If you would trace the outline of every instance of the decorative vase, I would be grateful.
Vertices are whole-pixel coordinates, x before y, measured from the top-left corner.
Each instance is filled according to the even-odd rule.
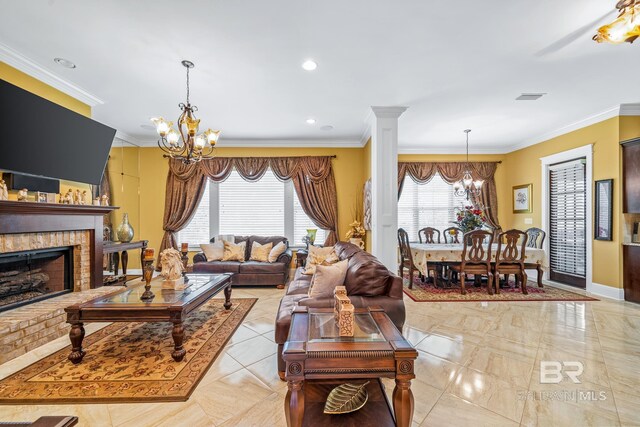
[[[316,235],[318,230],[316,229],[307,229],[307,236],[309,244],[313,245],[315,241]]]
[[[351,243],[363,249],[365,248],[365,244],[362,238],[351,238],[349,239],[350,243]]]
[[[128,213],[124,213],[123,218],[121,223],[118,227],[116,233],[119,241],[125,243],[129,242],[133,239],[134,235],[134,231],[132,227],[129,223],[128,217]]]

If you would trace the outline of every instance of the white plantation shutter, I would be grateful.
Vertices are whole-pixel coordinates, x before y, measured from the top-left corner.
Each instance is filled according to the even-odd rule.
[[[455,210],[469,203],[464,196],[460,197],[454,195],[452,185],[445,182],[437,173],[427,184],[417,184],[409,175],[405,178],[402,193],[398,202],[398,220],[399,228],[404,228],[407,232],[411,241],[418,241],[418,230],[428,226],[438,228],[441,232],[446,228],[456,225],[451,222],[455,220]],[[440,241],[444,242],[442,234]]]
[[[556,273],[582,278],[586,277],[586,185],[585,166],[582,159],[550,166],[550,263],[552,274]]]
[[[247,182],[235,171],[224,181],[218,184],[219,192],[219,234],[252,235],[276,235],[283,236],[285,232],[284,207],[284,183],[278,180],[269,169],[258,182]]]

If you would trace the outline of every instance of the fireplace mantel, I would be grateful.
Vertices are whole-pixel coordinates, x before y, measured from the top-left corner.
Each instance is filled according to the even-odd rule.
[[[102,286],[103,227],[103,216],[119,208],[110,206],[76,205],[56,204],[10,201],[0,201],[0,235],[5,235],[35,233],[52,233],[83,230],[90,232],[91,288],[96,288]]]

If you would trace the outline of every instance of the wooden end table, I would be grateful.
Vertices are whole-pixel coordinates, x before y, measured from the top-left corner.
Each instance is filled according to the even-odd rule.
[[[356,331],[353,338],[339,337],[332,309],[297,307],[293,312],[289,336],[283,347],[283,358],[286,363],[285,378],[289,387],[285,400],[285,410],[288,427],[299,427],[313,422],[305,417],[305,400],[304,387],[305,381],[316,380],[340,380],[346,383],[350,379],[376,379],[384,377],[395,379],[395,388],[393,392],[393,409],[396,425],[402,427],[411,427],[414,405],[414,401],[410,386],[414,376],[414,362],[419,354],[400,333],[382,309],[378,307],[355,309]],[[322,425],[316,418],[313,425]],[[359,411],[366,410],[366,406]]]
[[[144,291],[144,283],[138,282],[115,293],[99,297],[92,300],[65,308],[67,315],[67,322],[72,325],[69,335],[73,350],[67,358],[76,365],[81,362],[85,354],[82,344],[85,333],[83,322],[169,322],[173,323],[172,336],[175,344],[172,356],[176,362],[181,362],[187,352],[183,347],[184,333],[183,322],[186,316],[223,290],[225,297],[224,308],[228,311],[231,307],[231,280],[232,274],[219,274],[215,275],[201,274],[190,274],[187,288],[183,290],[171,290],[162,288],[163,281],[161,277],[155,277],[151,283],[151,290],[156,296],[150,301],[141,301],[140,297]]]
[[[128,250],[141,249],[141,265],[143,265],[143,259],[144,251],[148,244],[148,240],[140,240],[142,241],[123,242],[103,241],[103,254],[112,254],[112,258],[114,273],[117,277],[119,269],[120,261],[122,259],[122,265],[123,275],[126,276],[128,263]]]

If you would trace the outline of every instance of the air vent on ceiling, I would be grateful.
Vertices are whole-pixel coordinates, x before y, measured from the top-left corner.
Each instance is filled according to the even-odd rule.
[[[545,93],[524,93],[522,94],[516,98],[516,100],[533,101],[537,100],[543,96],[547,94]]]

